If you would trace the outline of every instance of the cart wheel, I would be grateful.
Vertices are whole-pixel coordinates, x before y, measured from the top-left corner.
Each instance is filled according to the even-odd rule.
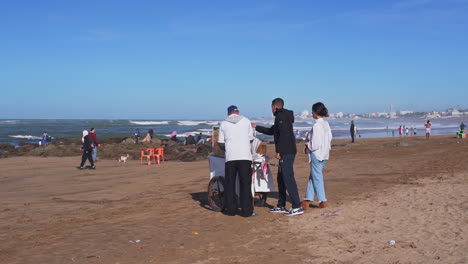
[[[264,192],[265,193],[257,193],[257,194],[259,198],[258,203],[257,201],[257,206],[262,207],[262,206],[266,206],[268,204],[266,204],[268,193]]]
[[[210,181],[208,187],[208,200],[212,210],[217,211],[221,211],[224,205],[224,180],[223,178],[219,176],[214,176]]]

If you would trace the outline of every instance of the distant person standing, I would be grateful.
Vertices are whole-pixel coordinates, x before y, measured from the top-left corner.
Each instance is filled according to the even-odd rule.
[[[79,169],[84,169],[84,167],[83,167],[87,159],[88,159],[91,165],[91,169],[95,169],[94,162],[92,157],[92,153],[93,149],[92,146],[92,142],[88,134],[89,134],[87,130],[83,130],[82,133],[82,143],[83,141],[82,150],[83,150],[81,163],[79,167]]]
[[[97,159],[97,154],[98,150],[96,149],[100,146],[100,142],[99,144],[96,133],[96,129],[95,128],[91,128],[90,133],[89,131],[89,136],[92,142],[92,146],[93,150],[92,154],[93,158],[93,161],[95,162],[99,161]]]
[[[297,150],[296,149],[295,137],[293,129],[294,117],[293,111],[284,108],[284,102],[282,98],[277,98],[272,101],[271,107],[273,115],[275,116],[274,125],[269,128],[252,124],[252,127],[261,133],[274,136],[276,158],[279,159],[279,167],[277,176],[279,197],[277,205],[269,211],[272,213],[284,213],[285,216],[289,216],[300,215],[304,212],[301,206],[301,202],[299,198],[298,190],[296,181],[294,177],[294,162]],[[292,202],[292,208],[287,212],[285,208],[286,204],[286,193],[287,191]]]
[[[400,125],[399,129],[398,127],[399,136],[402,137],[403,135],[403,129],[401,125]]]
[[[406,127],[406,136],[410,135],[409,134],[409,129],[410,128]]]
[[[48,143],[48,139],[49,137],[47,132],[44,132],[41,140],[41,144],[42,146],[46,146]]]
[[[463,138],[461,139],[465,138],[465,127],[466,127],[464,123],[462,122],[460,125],[460,130],[457,132],[458,138]]]
[[[332,133],[329,125],[327,121],[322,118],[328,117],[328,110],[321,101],[312,106],[312,111],[313,117],[316,121],[310,133],[311,137],[308,141],[304,148],[304,153],[309,155],[310,159],[310,173],[305,198],[301,205],[304,211],[309,207],[310,202],[314,201],[316,195],[319,203],[319,208],[327,208],[327,199],[325,194],[325,190],[323,176],[323,169],[329,159],[329,154],[331,147]]]
[[[417,134],[417,130],[415,126],[413,129],[413,133],[415,137]]]
[[[425,126],[426,134],[426,138],[427,140],[430,136],[431,132],[431,125],[432,125],[430,121],[431,120],[427,120],[426,124],[423,126]]]
[[[148,135],[149,134],[151,139],[153,139],[154,131],[151,127],[148,131]]]
[[[298,129],[296,130],[295,131],[295,138],[298,139],[300,138],[300,133]]]
[[[353,120],[351,120],[350,131],[351,136],[352,140],[352,143],[354,143],[356,135],[357,127],[355,125]]]
[[[205,143],[203,141],[203,137],[202,133],[199,133],[196,138],[196,144],[201,144]]]
[[[252,156],[250,143],[254,140],[254,135],[250,120],[240,114],[237,106],[232,105],[227,108],[228,115],[220,124],[218,141],[220,148],[225,150],[225,175],[224,198],[225,205],[224,214],[234,216],[237,211],[236,186],[236,177],[239,181],[239,196],[241,211],[241,216],[245,217],[256,216],[253,210],[252,183]]]
[[[138,144],[140,136],[140,130],[137,128],[134,133],[135,141],[136,144]]]

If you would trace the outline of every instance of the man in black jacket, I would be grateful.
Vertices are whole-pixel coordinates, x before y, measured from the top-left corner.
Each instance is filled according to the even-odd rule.
[[[284,108],[284,102],[281,98],[277,98],[272,101],[272,111],[275,118],[274,125],[269,128],[264,127],[253,124],[252,125],[258,132],[269,135],[273,135],[275,144],[276,158],[279,159],[279,166],[277,179],[278,183],[278,187],[279,197],[277,206],[270,210],[271,213],[283,213],[287,216],[290,216],[303,214],[303,209],[301,208],[297,185],[294,176],[294,171],[293,166],[296,153],[296,147],[295,138],[293,130],[294,116],[293,112]],[[286,191],[287,191],[292,201],[292,209],[287,212],[285,208],[286,202]]]

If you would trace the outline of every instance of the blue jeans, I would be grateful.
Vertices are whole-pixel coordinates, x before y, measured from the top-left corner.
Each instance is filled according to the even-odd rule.
[[[278,172],[277,180],[278,184],[278,191],[279,197],[277,205],[279,207],[285,207],[286,201],[286,190],[292,202],[292,208],[300,208],[300,202],[297,185],[294,176],[294,171],[293,167],[295,156],[295,154],[286,154],[281,156],[280,165]]]
[[[97,159],[97,147],[95,147],[97,146],[93,147],[92,155],[93,161],[96,161]]]
[[[310,168],[310,176],[308,182],[307,189],[305,197],[305,200],[313,201],[316,194],[319,202],[323,202],[327,200],[325,193],[323,177],[323,169],[326,164],[328,160],[319,161],[312,152],[309,154],[311,159]]]

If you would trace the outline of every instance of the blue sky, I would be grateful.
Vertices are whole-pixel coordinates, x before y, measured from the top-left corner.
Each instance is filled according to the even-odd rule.
[[[364,112],[388,110],[390,103],[396,108],[426,111],[458,106],[468,109],[468,0],[346,1],[136,1],[17,1],[0,1],[0,85],[1,91],[0,118],[84,118],[143,119],[221,119],[230,104],[236,104],[243,114],[251,117],[270,116],[270,103],[275,96],[285,99],[286,107],[297,112],[310,108],[314,102],[323,101],[331,112]]]

